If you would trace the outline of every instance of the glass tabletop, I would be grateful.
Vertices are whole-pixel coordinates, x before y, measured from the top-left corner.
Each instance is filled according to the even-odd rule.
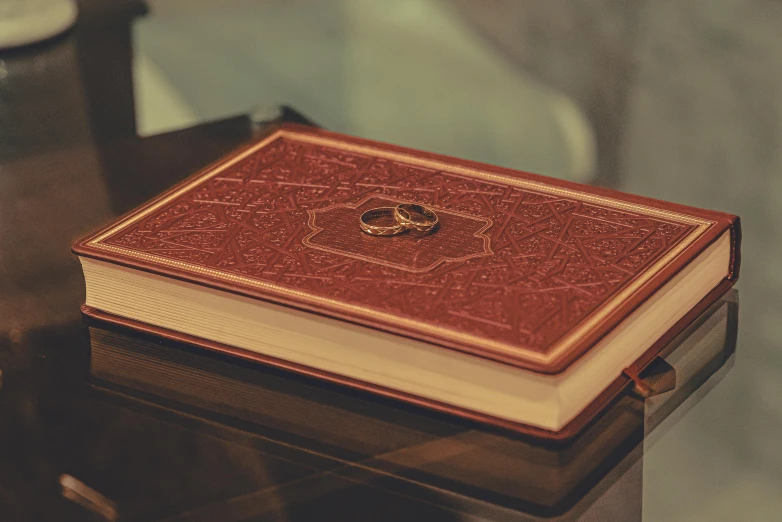
[[[782,224],[778,88],[782,43],[776,29],[782,12],[737,2],[646,4],[441,0],[294,2],[173,0],[143,2],[83,0],[73,29],[47,42],[0,52],[0,520],[21,520],[776,520],[782,505],[782,451],[777,440],[782,423],[782,280],[779,229]],[[148,338],[83,322],[84,280],[69,246],[74,239],[132,208],[262,132],[266,122],[279,119],[307,123],[333,130],[741,215],[743,230],[743,269],[737,292],[725,296],[674,342],[649,375],[661,393],[645,401],[628,392],[578,438],[564,445],[543,445],[515,435]]]

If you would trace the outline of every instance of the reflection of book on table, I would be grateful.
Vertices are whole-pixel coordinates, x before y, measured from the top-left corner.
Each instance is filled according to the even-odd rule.
[[[739,228],[736,216],[673,204],[292,125],[285,125],[74,245],[83,267],[87,288],[85,313],[165,336],[185,338],[201,346],[540,437],[560,440],[574,436],[628,384],[674,334],[734,283],[738,275]],[[390,209],[404,203],[427,207],[439,217],[439,225],[428,234],[406,233],[383,237],[367,235],[359,226],[359,217],[378,206]]]
[[[629,394],[622,395],[581,434],[565,445],[539,444],[525,437],[414,408],[247,363],[186,344],[163,339],[91,320],[92,373],[101,388],[129,394],[179,410],[222,424],[240,426],[244,430],[344,462],[341,473],[348,476],[390,477],[497,505],[548,513],[585,508],[585,498],[595,497],[590,485],[613,470],[637,448],[646,427],[649,432],[726,363],[735,347],[737,305],[730,297],[720,299],[661,351],[665,358],[656,360],[643,376],[652,389],[665,391],[644,401]]]

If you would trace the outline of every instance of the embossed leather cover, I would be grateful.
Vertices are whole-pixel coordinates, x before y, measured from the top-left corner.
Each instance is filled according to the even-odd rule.
[[[732,229],[733,253],[728,282],[738,277],[738,217],[364,140],[301,126],[283,125],[250,146],[201,171],[154,200],[75,244],[75,253],[335,317],[543,373],[561,373],[728,228]],[[430,235],[367,236],[358,229],[358,217],[365,209],[411,201],[433,207],[441,218],[440,230]]]
[[[542,373],[563,371],[725,231],[731,229],[732,252],[729,276],[671,329],[559,433],[523,425],[296,364],[144,324],[85,307],[85,315],[339,383],[542,438],[569,439],[580,431],[621,392],[669,340],[730,287],[738,276],[740,231],[737,217],[340,135],[306,127],[283,125],[252,144],[196,174],[150,202],[74,244],[75,253],[301,309],[428,342]],[[441,219],[440,230],[428,236],[371,237],[360,232],[356,221],[364,209],[410,201],[434,207]]]

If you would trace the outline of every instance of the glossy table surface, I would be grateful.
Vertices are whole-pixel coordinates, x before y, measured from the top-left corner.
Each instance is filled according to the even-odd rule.
[[[48,42],[0,54],[0,520],[617,520],[776,520],[782,507],[782,350],[782,241],[782,133],[779,101],[782,39],[775,28],[782,13],[771,1],[756,13],[733,2],[668,5],[655,10],[642,1],[620,9],[606,1],[578,8],[556,1],[522,9],[514,2],[497,2],[485,10],[468,1],[376,3],[338,2],[230,2],[218,13],[205,1],[161,3],[82,1],[79,22],[69,33]],[[533,472],[519,455],[535,455],[529,462],[581,462],[585,453],[571,449],[534,449],[508,435],[279,375],[269,377],[283,397],[317,396],[317,412],[344,412],[323,422],[350,418],[361,437],[335,444],[326,425],[279,410],[274,426],[246,419],[214,405],[207,409],[104,383],[90,366],[95,343],[79,313],[85,287],[71,242],[252,138],[278,104],[287,104],[329,129],[604,185],[647,196],[740,214],[744,233],[738,339],[734,354],[696,394],[693,389],[653,438],[643,438],[649,422],[643,413],[595,469],[554,509],[540,509],[556,480],[542,473],[537,502],[507,487]],[[456,473],[460,459],[438,460],[438,452],[503,446],[513,458],[479,489],[432,477]],[[414,446],[422,462],[448,462],[435,473],[379,455]],[[443,90],[458,77],[459,88]],[[289,109],[283,118],[302,118]]]

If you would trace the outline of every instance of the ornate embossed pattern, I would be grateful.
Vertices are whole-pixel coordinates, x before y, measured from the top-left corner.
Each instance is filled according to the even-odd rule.
[[[203,181],[100,241],[104,244],[232,274],[406,318],[422,320],[428,324],[544,353],[557,341],[666,254],[695,229],[695,225],[532,190],[413,164],[404,161],[281,137]],[[342,205],[355,208],[372,196],[390,201],[413,201],[458,215],[474,217],[475,223],[489,223],[488,230],[470,230],[488,236],[487,250],[475,257],[476,246],[466,244],[459,259],[450,243],[448,256],[437,262],[396,267],[382,260],[394,254],[392,249],[375,259],[346,251],[343,244],[330,251],[304,242],[318,229],[310,227],[310,218],[324,208]],[[363,237],[387,248],[388,237]],[[440,259],[436,254],[422,251],[421,255]]]

